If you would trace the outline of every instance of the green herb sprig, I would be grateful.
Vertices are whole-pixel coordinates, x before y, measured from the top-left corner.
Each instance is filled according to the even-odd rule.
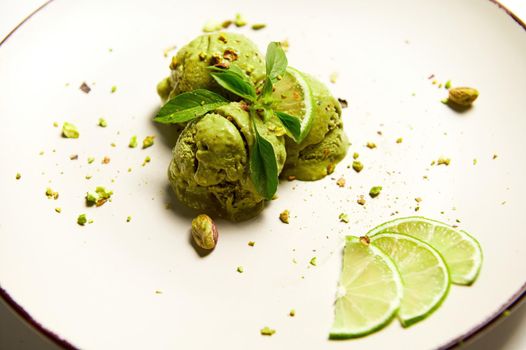
[[[251,150],[249,167],[251,179],[259,193],[267,200],[272,199],[277,190],[278,182],[278,170],[276,156],[272,144],[260,134],[256,122],[256,118],[260,118],[265,123],[270,118],[277,118],[291,137],[298,143],[302,141],[300,137],[301,133],[301,123],[299,118],[280,111],[274,110],[272,96],[274,84],[286,73],[288,62],[284,51],[279,42],[272,42],[267,46],[266,59],[266,76],[261,91],[258,93],[254,84],[244,71],[234,63],[230,64],[228,68],[221,68],[213,66],[209,67],[212,78],[224,89],[246,101],[248,105],[254,134],[254,143]],[[230,102],[222,96],[206,89],[199,89],[180,94],[169,100],[160,110],[154,120],[157,122],[166,124],[183,123],[198,118],[215,109]]]

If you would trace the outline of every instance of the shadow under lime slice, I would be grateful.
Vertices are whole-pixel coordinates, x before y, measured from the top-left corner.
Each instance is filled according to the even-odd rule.
[[[439,307],[447,295],[450,285],[448,269],[441,255],[427,243],[407,235],[395,233],[381,233],[370,238],[371,245],[378,247],[394,261],[400,273],[403,285],[403,296],[398,314],[401,323],[405,328],[427,317]]]
[[[368,232],[367,236],[371,237],[384,232],[389,232],[402,233],[416,238],[429,244],[441,254],[445,261],[449,270],[452,283],[462,285],[470,285],[475,281],[478,276],[483,260],[481,247],[475,238],[464,231],[456,229],[446,224],[433,220],[422,217],[404,217],[382,224]]]
[[[399,308],[402,297],[403,289],[401,278],[392,260],[378,248],[357,237],[347,236],[343,257],[343,265],[335,305],[334,322],[330,331],[329,339],[346,339],[364,336],[382,328],[390,322]]]

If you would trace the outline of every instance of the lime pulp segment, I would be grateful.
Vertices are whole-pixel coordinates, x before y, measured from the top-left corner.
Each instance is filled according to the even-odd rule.
[[[330,331],[330,339],[344,339],[364,336],[382,328],[390,322],[398,310],[402,299],[403,288],[400,275],[392,260],[378,248],[362,241],[357,237],[347,236],[343,257],[343,264],[335,306],[334,322]]]
[[[371,244],[379,248],[393,260],[400,273],[404,289],[400,308],[398,314],[400,321],[405,328],[427,317],[440,306],[449,291],[450,283],[448,269],[441,255],[428,244],[410,236],[396,233],[381,233],[370,238]]]
[[[407,217],[397,219],[383,224],[371,230],[367,235],[371,237],[384,232],[391,232],[402,233],[414,237],[427,243],[437,250],[443,257],[449,269],[452,283],[462,285],[471,285],[477,278],[481,267],[483,258],[480,244],[470,235],[464,231],[456,229],[446,224],[433,220],[422,217]]]
[[[311,90],[302,73],[292,67],[288,67],[286,72],[282,78],[278,82],[274,84],[274,90],[272,94],[272,106],[274,110],[284,112],[301,120],[301,133],[298,142],[301,142],[309,132],[312,124],[313,114],[313,99]]]

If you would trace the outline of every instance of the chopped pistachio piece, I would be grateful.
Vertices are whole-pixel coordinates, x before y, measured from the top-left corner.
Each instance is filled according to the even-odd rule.
[[[289,224],[289,218],[290,214],[289,210],[284,210],[284,211],[280,213],[279,218],[283,223]]]
[[[373,142],[367,142],[366,147],[370,149],[375,149],[377,147],[375,143]]]
[[[17,181],[18,180],[21,179],[21,174],[17,172],[15,177]]]
[[[88,157],[87,162],[89,163],[87,164],[92,164],[95,160],[95,158],[93,157]]]
[[[99,118],[98,125],[101,127],[107,127],[107,121],[103,118]]]
[[[130,148],[134,148],[137,147],[137,136],[135,135],[131,137],[129,142],[129,146]]]
[[[151,162],[151,160],[150,156],[146,156],[142,164],[142,166],[144,166],[149,163]]]
[[[358,204],[363,206],[364,205],[366,204],[366,201],[363,195],[360,195],[358,200],[357,201]]]
[[[132,219],[132,217],[131,216],[127,216],[126,221],[126,222],[130,222]]]
[[[371,198],[375,198],[379,196],[382,190],[382,186],[374,186],[370,189],[369,194]]]
[[[254,30],[260,30],[265,28],[266,26],[266,24],[260,23],[256,24],[253,24],[251,28]]]
[[[234,23],[236,27],[242,27],[246,25],[247,23],[243,16],[239,13],[238,12],[235,16],[235,18]]]
[[[62,133],[63,137],[68,138],[79,138],[79,132],[75,125],[72,124],[67,122],[64,122],[62,129]]]
[[[291,309],[289,313],[290,318],[291,317],[294,317],[296,313],[295,310],[296,309]]]
[[[451,87],[451,80],[449,80],[445,83],[444,87],[449,90]]]
[[[336,83],[338,78],[338,73],[334,72],[332,73],[331,73],[329,78],[331,83]]]
[[[243,273],[244,272],[244,268],[242,266],[238,266],[236,270],[238,273]]]
[[[360,161],[355,160],[352,164],[352,168],[358,173],[362,171],[364,166],[363,165]]]
[[[310,262],[309,260],[310,265],[315,266],[317,266],[317,257],[312,257],[314,258],[311,258]]]
[[[111,93],[115,93],[117,90],[117,85],[116,87],[115,85],[111,87]]]
[[[347,214],[345,213],[340,213],[338,219],[339,217],[340,222],[349,223],[349,218]]]
[[[336,181],[336,184],[340,187],[344,187],[346,182],[345,178],[342,177],[340,178]]]
[[[155,136],[146,136],[144,140],[143,139],[143,144],[142,148],[144,149],[153,146],[154,142]]]
[[[61,213],[62,209],[60,207],[56,207],[54,210],[56,211],[54,212]]]
[[[355,159],[355,160],[359,158],[359,153],[355,152],[353,154],[353,159]]]
[[[260,330],[260,334],[266,336],[271,336],[277,332],[275,330],[268,327],[265,327]]]
[[[58,122],[53,122],[53,125],[54,127],[58,127],[59,126]]]
[[[91,179],[92,177],[92,175],[86,175],[85,178],[87,180]]]
[[[88,222],[86,215],[87,214],[80,214],[77,219],[77,224],[83,226]]]
[[[254,247],[255,243],[254,241],[249,241],[248,244],[249,246]]]
[[[97,201],[99,198],[98,194],[95,192],[90,192],[92,191],[88,192],[87,193],[85,197],[86,201],[88,204],[89,205],[94,205]]]
[[[403,142],[403,138],[402,137],[398,137],[400,138],[397,138],[396,143],[399,144]]]
[[[109,190],[102,186],[97,186],[95,190],[96,191],[91,191],[87,192],[85,199],[86,199],[86,204],[89,206],[96,205],[97,207],[102,206],[105,202],[109,200],[113,194],[113,191]]]
[[[59,193],[52,190],[51,188],[47,188],[45,193],[48,199],[52,199],[57,200],[59,196]]]
[[[442,157],[441,157],[437,160],[436,164],[438,165],[442,165],[449,166],[451,161],[450,158]]]

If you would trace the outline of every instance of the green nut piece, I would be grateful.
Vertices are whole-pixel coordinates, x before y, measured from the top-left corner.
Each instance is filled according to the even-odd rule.
[[[216,225],[212,219],[208,215],[204,214],[201,214],[192,220],[192,226],[191,230],[192,236],[196,244],[201,248],[209,250],[214,249],[217,243],[218,239],[218,233]]]
[[[458,87],[449,89],[449,95],[448,100],[460,106],[467,107],[471,106],[471,105],[477,98],[479,94],[478,90],[473,88],[467,87]]]
[[[63,137],[68,138],[79,138],[79,132],[75,125],[72,124],[67,122],[64,122],[62,129],[62,133]]]

